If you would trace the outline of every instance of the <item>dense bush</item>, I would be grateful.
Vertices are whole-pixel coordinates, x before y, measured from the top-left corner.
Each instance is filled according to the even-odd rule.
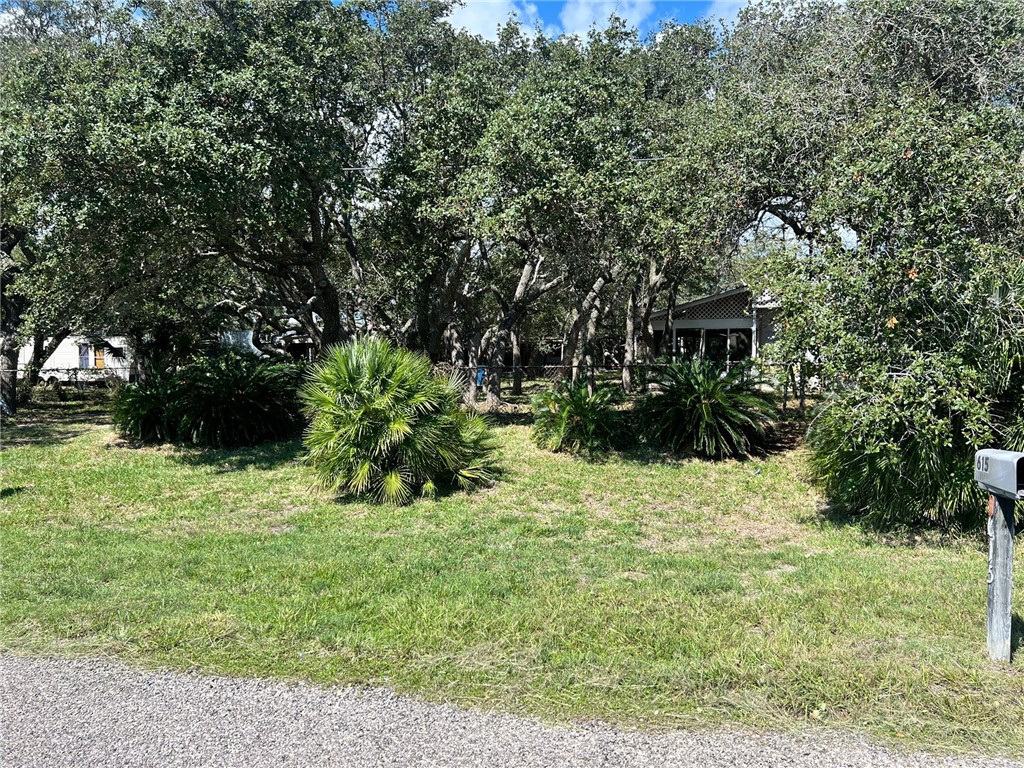
[[[979,377],[961,367],[947,371],[935,357],[919,361],[908,376],[864,375],[860,383],[830,397],[817,411],[808,434],[813,474],[836,509],[848,514],[861,514],[878,526],[889,527],[930,523],[946,528],[967,528],[980,524],[985,497],[973,480],[973,454],[979,447],[1020,448],[1019,421],[1006,430],[1000,426],[1001,414],[970,395],[980,389]]]
[[[368,496],[377,501],[399,504],[408,503],[417,493],[429,497],[441,489],[456,487],[468,489],[490,481],[495,473],[495,440],[482,418],[461,408],[462,381],[456,376],[435,376],[426,357],[377,338],[365,338],[331,349],[326,358],[312,369],[301,395],[311,422],[305,437],[306,459],[320,485],[334,492]]]
[[[175,389],[169,405],[169,416],[176,429],[178,441],[207,446],[231,447],[284,439],[295,434],[301,424],[301,410],[298,398],[298,390],[301,380],[300,369],[294,364],[261,360],[252,355],[227,352],[197,359],[183,368],[175,377]]]
[[[122,434],[145,441],[180,442],[213,447],[234,447],[287,438],[297,432],[301,423],[301,411],[297,395],[301,375],[298,367],[290,363],[265,361],[251,355],[227,351],[212,356],[197,358],[176,372],[150,376],[145,382],[124,386],[115,395],[113,410],[115,425]]]
[[[759,390],[757,379],[752,376],[749,365],[736,365],[726,372],[718,363],[694,358],[668,366],[657,379],[658,391],[643,398],[638,405],[638,421],[647,440],[657,447],[672,451],[686,451],[709,457],[719,458],[746,454],[761,443],[776,413],[773,402]]]
[[[151,376],[143,382],[126,385],[115,391],[112,407],[112,415],[115,428],[124,436],[147,442],[171,442],[177,440],[177,431],[171,422],[169,405],[173,398],[175,390],[174,374],[167,373]]]
[[[597,387],[591,394],[585,381],[581,379],[575,383],[559,385],[552,389],[532,398],[533,422],[531,436],[538,446],[555,452],[592,453],[606,450],[614,445],[621,436],[622,422],[621,415],[614,407],[620,398],[619,390],[608,387]]]

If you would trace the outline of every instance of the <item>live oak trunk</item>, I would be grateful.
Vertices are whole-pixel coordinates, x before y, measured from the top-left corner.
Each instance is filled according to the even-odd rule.
[[[10,413],[15,413],[17,409],[17,371],[19,347],[14,336],[4,336],[0,341],[0,396]]]
[[[636,308],[636,289],[634,288],[629,295],[626,311],[625,328],[625,344],[621,379],[624,392],[630,394],[633,390],[633,366],[635,362],[636,340],[635,330]]]
[[[513,367],[513,383],[512,394],[518,396],[522,394],[522,387],[523,377],[520,342],[518,332],[513,331],[511,335],[512,351],[513,355],[512,359]]]
[[[479,332],[476,332],[470,340],[466,352],[467,380],[467,387],[465,395],[465,405],[475,406],[477,397],[477,371],[479,363],[479,354],[481,343],[481,337]]]
[[[70,328],[63,328],[55,332],[48,340],[40,331],[33,335],[33,347],[31,356],[25,367],[25,374],[21,380],[24,385],[30,387],[37,384],[42,367],[53,354],[57,348],[70,334]]]

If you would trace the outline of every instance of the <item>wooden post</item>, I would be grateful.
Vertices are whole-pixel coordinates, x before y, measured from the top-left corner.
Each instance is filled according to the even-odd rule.
[[[1012,577],[1014,542],[1014,500],[1006,497],[990,495],[988,509],[989,561],[987,617],[987,640],[990,659],[1009,662],[1011,658],[1012,606]]]

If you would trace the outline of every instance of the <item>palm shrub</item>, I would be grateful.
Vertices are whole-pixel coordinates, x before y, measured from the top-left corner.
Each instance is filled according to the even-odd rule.
[[[496,463],[496,442],[482,417],[461,408],[462,380],[455,374],[446,377],[433,374],[429,358],[371,336],[332,348],[323,361],[313,367],[300,393],[310,420],[305,439],[306,460],[320,486],[335,493],[367,496],[382,503],[407,504],[416,494],[431,496],[441,489],[457,487],[467,490],[493,480]]]
[[[775,405],[759,390],[759,382],[752,376],[749,364],[737,364],[727,371],[720,365],[711,361],[693,358],[667,366],[657,379],[658,391],[643,398],[637,406],[638,420],[647,439],[657,447],[674,452],[685,451],[713,458],[733,457],[746,454],[763,442],[776,414]]]
[[[121,387],[114,396],[113,417],[115,427],[124,435],[148,442],[179,442],[210,447],[235,447],[288,438],[296,433],[301,425],[301,410],[298,398],[301,373],[298,367],[288,362],[273,362],[232,351],[225,351],[215,355],[196,358],[177,371],[153,374],[142,382]]]
[[[554,452],[593,453],[609,449],[616,443],[621,433],[621,417],[614,407],[620,399],[619,392],[611,387],[598,387],[591,393],[586,382],[581,379],[574,383],[560,384],[548,391],[535,396],[532,400],[533,422],[531,437],[538,446]]]

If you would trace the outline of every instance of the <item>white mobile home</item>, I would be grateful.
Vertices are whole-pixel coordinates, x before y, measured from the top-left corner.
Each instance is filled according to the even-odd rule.
[[[52,384],[57,383],[113,381],[127,381],[131,378],[132,362],[125,339],[120,337],[111,337],[100,340],[95,337],[70,336],[61,342],[42,367],[40,377],[43,382]],[[27,345],[19,351],[19,371],[24,372],[32,357],[32,345]]]

